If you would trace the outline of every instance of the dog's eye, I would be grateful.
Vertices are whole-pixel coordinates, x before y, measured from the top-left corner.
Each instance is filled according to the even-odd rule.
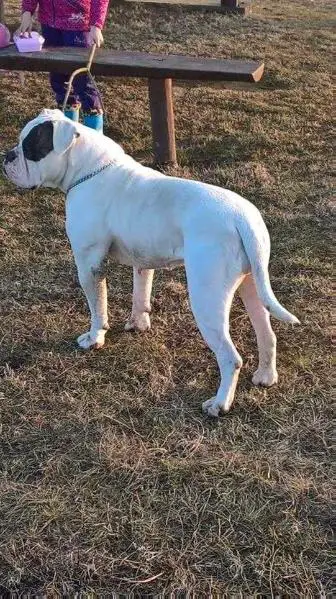
[[[37,162],[46,157],[53,149],[53,124],[50,120],[35,126],[24,139],[22,143],[23,154],[27,160]]]

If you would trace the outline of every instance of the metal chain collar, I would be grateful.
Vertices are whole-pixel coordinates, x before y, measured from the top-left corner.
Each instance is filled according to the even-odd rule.
[[[115,162],[111,161],[110,162],[106,164],[98,169],[97,169],[91,173],[81,178],[74,183],[67,189],[66,194],[68,194],[73,188],[90,179],[100,173],[107,168],[113,165],[114,163]]]

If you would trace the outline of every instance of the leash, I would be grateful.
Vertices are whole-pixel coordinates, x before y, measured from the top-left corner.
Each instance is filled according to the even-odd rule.
[[[97,46],[95,42],[91,48],[88,61],[86,67],[79,68],[73,71],[67,84],[67,88],[65,97],[63,102],[62,109],[63,114],[66,108],[69,96],[71,92],[74,79],[80,74],[85,73],[87,74],[99,97],[104,113],[105,113],[104,107],[101,95],[98,89],[94,78],[91,73],[91,68],[96,50]]]
[[[95,42],[91,48],[88,61],[86,67],[79,68],[73,71],[67,83],[67,87],[65,96],[62,107],[62,112],[64,113],[67,105],[68,99],[72,89],[73,82],[76,77],[81,74],[87,74],[99,97],[104,113],[105,113],[104,107],[101,95],[97,87],[97,85],[91,73],[91,68],[96,50],[97,46]],[[79,185],[84,182],[94,177],[109,167],[114,164],[113,161],[109,161],[109,162],[92,172],[76,181],[65,191],[67,195],[71,190]]]

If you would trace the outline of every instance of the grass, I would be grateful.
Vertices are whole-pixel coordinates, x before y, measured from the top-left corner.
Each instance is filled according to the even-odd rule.
[[[233,188],[253,201],[262,211],[272,237],[271,279],[279,299],[303,321],[300,327],[290,328],[276,322],[280,384],[269,390],[254,388],[249,380],[256,365],[256,345],[246,314],[237,301],[232,312],[232,334],[244,362],[233,411],[216,421],[206,420],[200,410],[200,402],[213,394],[219,380],[214,357],[202,342],[189,309],[183,269],[156,272],[151,333],[140,336],[122,331],[131,306],[131,271],[119,267],[109,272],[111,328],[104,351],[84,354],[77,349],[73,339],[87,328],[88,315],[64,229],[64,199],[57,191],[20,192],[0,178],[1,332],[0,591],[14,594],[103,596],[129,592],[142,597],[151,595],[244,596],[257,594],[314,597],[332,595],[331,520],[332,467],[331,454],[331,233],[331,105],[330,72],[332,2],[254,0],[252,17],[244,19],[213,13],[192,13],[170,7],[111,6],[105,35],[107,47],[216,56],[265,59],[267,73],[261,84],[250,90],[224,89],[217,85],[174,86],[179,167],[171,172]],[[99,81],[109,118],[108,133],[140,161],[151,162],[151,138],[146,85],[142,80]],[[12,147],[23,124],[45,106],[54,105],[45,76],[27,75],[23,89],[15,75],[0,78],[0,151]],[[9,1],[8,18],[14,27],[19,10]]]

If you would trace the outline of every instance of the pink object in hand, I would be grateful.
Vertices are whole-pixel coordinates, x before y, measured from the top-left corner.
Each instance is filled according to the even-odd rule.
[[[0,23],[0,48],[2,48],[8,46],[10,43],[10,33],[6,26]]]
[[[41,50],[44,42],[44,38],[37,32],[33,31],[29,37],[18,36],[14,35],[14,41],[17,48],[19,52],[33,52]]]

